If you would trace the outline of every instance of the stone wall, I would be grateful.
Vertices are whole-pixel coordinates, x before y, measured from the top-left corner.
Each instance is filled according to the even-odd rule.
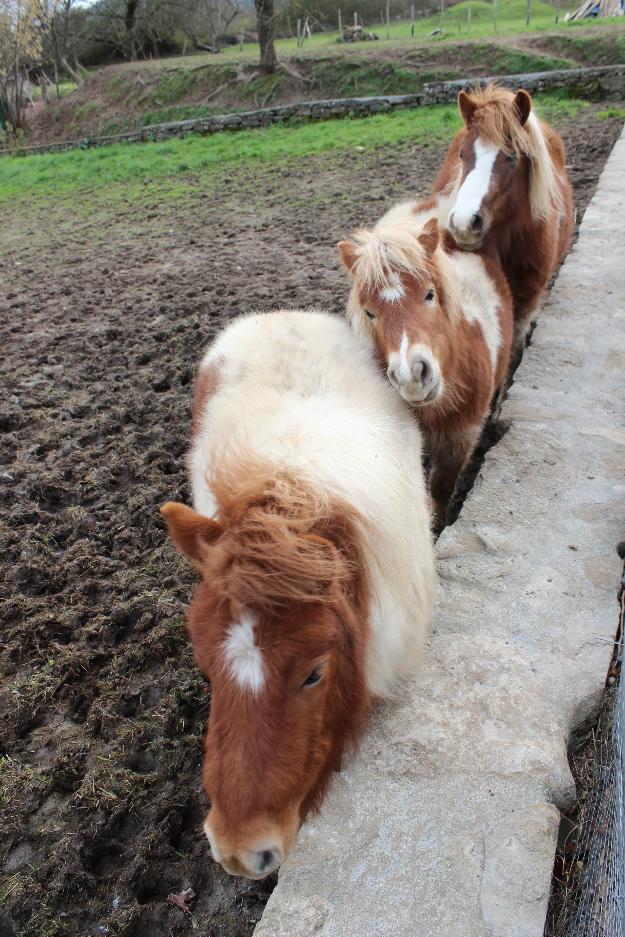
[[[491,78],[459,80],[427,83],[417,92],[410,94],[308,101],[250,111],[150,125],[135,132],[88,139],[69,141],[19,149],[20,154],[52,152],[129,142],[156,141],[192,133],[206,135],[219,132],[253,129],[287,121],[302,122],[347,117],[366,117],[374,114],[455,101],[459,90],[496,80],[498,84],[514,89],[522,87],[533,93],[550,90],[566,90],[571,97],[592,98],[606,98],[625,95],[625,64],[591,68],[562,70],[511,75]],[[0,156],[7,152],[0,150]]]

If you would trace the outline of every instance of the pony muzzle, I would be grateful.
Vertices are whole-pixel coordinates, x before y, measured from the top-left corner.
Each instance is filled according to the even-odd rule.
[[[263,879],[279,868],[286,858],[292,846],[299,827],[299,815],[285,817],[286,824],[273,821],[252,820],[241,832],[221,831],[222,822],[212,809],[204,823],[204,831],[209,841],[212,857],[231,875],[257,880]]]
[[[459,246],[465,249],[475,250],[480,248],[488,231],[488,224],[484,213],[478,210],[469,213],[468,215],[452,210],[449,215],[448,222],[448,228]]]
[[[388,379],[405,401],[414,406],[424,405],[433,402],[439,398],[442,392],[442,382],[440,368],[430,349],[422,345],[415,345],[408,349],[401,347],[399,352],[395,352],[390,355],[387,372]]]

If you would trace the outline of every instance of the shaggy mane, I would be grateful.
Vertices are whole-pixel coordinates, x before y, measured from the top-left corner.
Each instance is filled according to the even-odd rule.
[[[353,294],[394,288],[397,284],[397,277],[403,273],[419,279],[433,278],[439,280],[445,310],[452,320],[460,318],[460,300],[454,274],[448,256],[440,245],[429,258],[419,238],[427,222],[437,214],[437,206],[429,207],[424,211],[416,201],[408,201],[394,206],[379,220],[373,229],[360,229],[350,238],[356,246],[356,259],[351,271],[354,285]]]
[[[218,505],[217,518],[224,531],[206,557],[203,572],[221,597],[235,605],[269,609],[295,602],[336,602],[336,585],[343,593],[347,592],[357,566],[360,551],[357,529],[362,520],[348,503],[341,504],[313,483],[256,456],[230,452],[215,461],[217,466],[208,480]],[[331,550],[325,541],[338,536],[341,545]]]
[[[530,165],[530,199],[532,214],[537,220],[545,220],[552,211],[563,212],[564,204],[560,185],[540,122],[532,110],[525,125],[521,126],[513,92],[490,83],[486,88],[475,88],[468,96],[475,108],[470,124],[479,136],[489,141],[507,153],[515,152],[528,158]]]

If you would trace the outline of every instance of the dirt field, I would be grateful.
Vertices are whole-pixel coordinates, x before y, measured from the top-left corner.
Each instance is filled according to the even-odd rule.
[[[166,499],[189,499],[184,467],[192,376],[203,346],[227,319],[250,308],[316,305],[339,312],[347,292],[333,244],[358,224],[376,219],[392,200],[426,192],[443,155],[439,147],[403,147],[277,167],[224,173],[212,189],[183,204],[170,197],[110,206],[85,194],[72,206],[27,208],[0,230],[0,333],[4,393],[0,406],[1,548],[7,571],[2,610],[0,726],[1,895],[0,935],[84,937],[88,935],[242,937],[251,933],[273,884],[230,879],[211,862],[200,826],[207,805],[199,784],[203,734],[209,707],[207,688],[196,671],[181,625],[194,576],[166,543],[157,507]],[[594,107],[563,124],[580,216],[622,122],[595,118]],[[167,894],[191,887],[197,895],[190,916],[166,904]]]

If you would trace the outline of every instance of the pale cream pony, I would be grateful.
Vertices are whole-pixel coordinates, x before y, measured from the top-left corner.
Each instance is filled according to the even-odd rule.
[[[259,879],[274,870],[286,857],[303,817],[320,803],[332,773],[340,769],[344,751],[356,744],[374,698],[391,696],[420,661],[435,594],[435,568],[422,465],[420,433],[410,409],[383,377],[369,347],[342,319],[312,311],[282,311],[239,318],[215,340],[201,363],[195,387],[192,444],[189,459],[194,509],[170,502],[163,509],[174,545],[193,562],[202,577],[187,617],[197,663],[213,683],[203,782],[213,806],[204,826],[215,858],[231,873]]]

